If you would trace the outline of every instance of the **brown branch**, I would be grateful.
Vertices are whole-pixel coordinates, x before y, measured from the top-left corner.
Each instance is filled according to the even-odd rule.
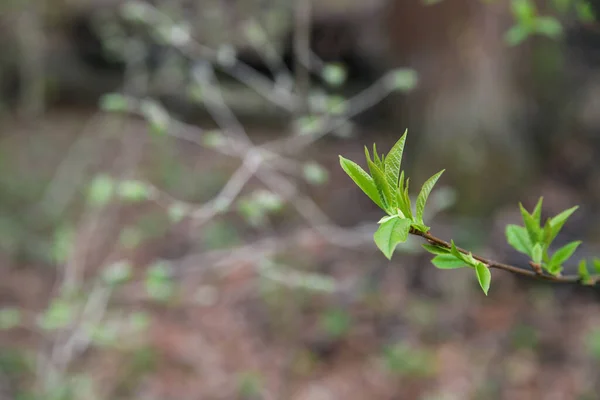
[[[581,279],[578,275],[556,276],[548,274],[532,266],[534,271],[524,269],[510,265],[501,263],[475,255],[472,255],[475,259],[485,264],[489,267],[506,271],[519,275],[535,278],[558,283],[581,283]],[[419,231],[413,228],[410,229],[410,234],[424,238],[431,244],[441,247],[449,249],[451,248],[451,244],[430,234]],[[458,251],[464,254],[469,254],[469,251],[457,247]]]

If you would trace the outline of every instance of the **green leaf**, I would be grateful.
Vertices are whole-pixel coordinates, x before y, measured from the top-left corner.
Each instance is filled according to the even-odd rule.
[[[325,331],[332,337],[338,338],[344,335],[350,330],[352,321],[349,315],[346,311],[339,309],[334,309],[325,312],[321,317],[320,324]]]
[[[150,124],[151,130],[154,133],[161,136],[167,133],[169,125],[171,119],[167,111],[159,102],[152,100],[143,100],[140,106],[140,111],[144,116],[148,123]]]
[[[423,224],[423,215],[426,203],[430,193],[433,188],[438,180],[445,170],[441,170],[441,171],[434,175],[426,181],[423,185],[417,198],[416,205],[416,215],[418,223]]]
[[[536,205],[532,214],[533,219],[537,226],[540,226],[541,222],[541,214],[543,201],[543,197],[540,197]]]
[[[54,234],[52,246],[52,257],[55,262],[62,263],[66,262],[72,252],[74,247],[75,237],[75,233],[72,227],[66,226],[60,226]]]
[[[21,313],[19,309],[14,307],[5,307],[0,309],[0,330],[7,330],[12,329],[18,326],[21,322]]]
[[[595,257],[592,261],[592,264],[594,268],[594,271],[598,274],[600,274],[600,259],[596,258]]]
[[[399,91],[404,92],[408,92],[412,90],[417,86],[418,82],[418,75],[416,71],[411,69],[397,69],[389,72],[385,79],[386,84],[390,89]]]
[[[392,197],[392,196],[388,182],[385,177],[384,173],[373,161],[368,161],[370,170],[372,174],[372,177],[380,197],[383,201],[385,211],[389,214],[394,213],[395,209],[397,206],[396,196]]]
[[[538,33],[542,34],[551,38],[556,38],[562,35],[563,31],[563,28],[561,24],[557,19],[553,17],[548,16],[546,17],[540,17],[536,18],[535,23],[535,28]]]
[[[141,181],[131,180],[120,181],[117,188],[117,192],[120,197],[128,201],[137,202],[147,200],[151,197],[152,193],[152,188],[145,183]]]
[[[523,207],[522,203],[519,203],[520,210],[524,223],[526,229],[531,243],[537,243],[541,238],[542,232],[541,228],[537,222],[536,224],[535,218]]]
[[[169,206],[167,211],[169,219],[172,223],[180,222],[183,218],[191,212],[190,207],[182,203],[174,203]]]
[[[346,82],[347,78],[347,70],[342,64],[336,63],[326,64],[322,71],[322,77],[329,85],[334,86],[341,86]]]
[[[381,199],[377,188],[372,178],[358,165],[352,161],[340,156],[340,163],[342,168],[364,193],[376,204],[382,209],[386,210]]]
[[[202,145],[214,149],[225,146],[227,143],[227,139],[221,131],[216,130],[212,130],[206,132],[202,137]]]
[[[394,145],[388,154],[385,160],[385,174],[388,181],[390,187],[394,189],[398,187],[400,171],[403,153],[406,139],[407,135],[407,129],[402,136]]]
[[[560,266],[571,257],[581,243],[581,241],[575,241],[565,245],[556,251],[551,258],[548,269],[552,269]]]
[[[505,34],[504,39],[509,46],[515,46],[521,44],[529,35],[530,31],[526,28],[520,25],[515,25],[509,29]]]
[[[506,228],[505,232],[508,243],[516,250],[529,256],[531,256],[532,252],[532,245],[527,232],[525,228],[520,226],[509,224]]]
[[[468,265],[472,265],[475,261],[471,259],[466,255],[459,251],[455,244],[453,240],[451,240],[451,247],[450,251],[452,255],[453,255],[457,258],[462,260]]]
[[[310,163],[305,164],[303,168],[303,172],[305,180],[310,183],[314,185],[321,185],[327,182],[328,178],[328,171],[317,163],[313,162],[308,162]]]
[[[536,243],[532,250],[532,261],[537,264],[540,264],[542,261],[543,253],[543,249],[541,244],[540,243]]]
[[[407,190],[405,188],[404,171],[401,171],[399,179],[399,185],[398,189],[396,193],[397,201],[397,206],[406,218],[412,219],[412,212],[410,198],[407,194]]]
[[[404,190],[402,194],[404,201],[407,206],[408,210],[407,211],[411,219],[413,219],[412,216],[412,211],[411,200],[409,194],[409,188],[410,178],[407,178],[405,183]]]
[[[118,285],[128,281],[132,276],[132,268],[131,264],[127,261],[119,261],[105,268],[102,272],[102,276],[105,282],[111,285]]]
[[[475,268],[478,281],[482,289],[487,297],[491,282],[491,273],[488,267],[482,263],[478,263]]]
[[[587,267],[587,263],[585,259],[584,259],[580,261],[578,268],[578,274],[583,283],[588,283],[590,279],[590,274]]]
[[[455,269],[460,268],[467,267],[467,264],[462,260],[457,258],[451,254],[440,254],[433,258],[432,262],[434,266],[440,269]]]
[[[378,247],[388,259],[390,259],[397,245],[407,240],[411,221],[407,219],[394,218],[381,224],[374,235],[374,241]]]
[[[129,107],[129,103],[128,99],[124,95],[117,93],[109,93],[101,97],[99,107],[103,110],[109,112],[122,112],[127,111]]]
[[[589,2],[585,1],[578,1],[575,6],[576,6],[576,12],[578,17],[580,21],[589,23],[591,22],[595,22],[595,17],[591,6]]]
[[[579,206],[575,206],[562,212],[550,219],[551,233],[548,244],[552,242],[558,234],[569,217],[577,210]]]
[[[375,142],[373,145],[373,163],[379,168],[384,172],[385,166],[380,158],[378,153],[377,150]]]
[[[432,254],[439,255],[443,255],[450,254],[450,250],[444,247],[437,246],[428,244],[423,244],[422,247],[427,251]]]
[[[518,20],[522,21],[526,21],[532,18],[536,13],[536,9],[535,5],[532,1],[528,0],[512,0],[511,5],[511,10],[513,14]]]
[[[75,307],[72,303],[62,299],[56,298],[52,302],[43,314],[39,318],[38,322],[41,328],[45,330],[54,330],[64,328],[70,324],[74,318],[75,314]]]
[[[112,196],[114,189],[114,182],[112,178],[107,175],[102,174],[94,178],[89,187],[87,195],[88,201],[90,205],[99,207],[107,204],[110,200]]]

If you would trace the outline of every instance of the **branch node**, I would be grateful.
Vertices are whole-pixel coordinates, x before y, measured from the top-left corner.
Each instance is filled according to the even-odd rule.
[[[541,267],[539,264],[535,263],[532,261],[530,261],[529,264],[537,275],[543,275],[543,272]]]

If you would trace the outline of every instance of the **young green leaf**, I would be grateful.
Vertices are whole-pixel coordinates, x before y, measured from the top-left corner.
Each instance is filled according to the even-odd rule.
[[[505,232],[508,243],[516,250],[527,255],[531,256],[532,250],[532,245],[528,234],[525,228],[520,226],[509,224],[506,228]]]
[[[352,161],[340,156],[340,164],[344,170],[349,176],[366,195],[383,210],[386,210],[381,199],[377,188],[372,178],[357,164]]]
[[[592,264],[596,273],[596,274],[600,274],[600,259],[596,258],[595,257],[592,261]]]
[[[382,170],[382,173],[385,169],[385,165],[383,163],[382,159],[379,158],[379,153],[378,155],[376,145],[374,142],[373,147],[373,160],[374,164]]]
[[[385,174],[389,184],[392,189],[398,187],[401,164],[403,153],[405,143],[407,135],[407,129],[402,136],[394,145],[390,151],[385,159]]]
[[[404,171],[401,171],[399,181],[398,189],[396,193],[397,201],[397,206],[404,215],[406,217],[412,220],[412,212],[410,198],[406,194],[405,188]]]
[[[412,221],[413,217],[412,211],[411,200],[409,194],[409,188],[410,178],[407,178],[405,183],[404,190],[402,194],[403,199],[408,209],[408,215]]]
[[[533,263],[540,264],[542,261],[543,253],[543,249],[541,243],[537,243],[533,246],[532,251],[532,255],[531,255]]]
[[[368,161],[369,167],[372,174],[373,180],[378,191],[380,197],[384,206],[385,211],[389,214],[395,213],[395,210],[397,206],[396,201],[396,196],[392,196],[392,193],[389,186],[388,182],[385,177],[384,173],[373,161]]]
[[[562,247],[555,252],[551,258],[549,265],[550,270],[551,268],[560,266],[571,257],[581,243],[581,241],[575,241],[567,244]]]
[[[543,201],[543,197],[540,197],[532,213],[532,215],[533,219],[537,226],[540,226],[541,222],[541,213]]]
[[[344,65],[337,63],[330,64],[326,64],[323,69],[322,76],[329,85],[334,86],[339,86],[343,85],[347,78],[347,70]]]
[[[418,223],[423,224],[423,215],[426,203],[430,193],[437,181],[445,170],[441,170],[441,171],[434,175],[426,181],[423,185],[419,194],[417,198],[416,205],[416,215]]]
[[[416,224],[414,223],[410,226],[414,229],[420,232],[426,233],[429,232],[430,228],[429,226],[422,224]]]
[[[553,241],[560,231],[567,220],[578,208],[578,206],[575,206],[562,212],[550,219],[551,233],[548,244]]]
[[[450,254],[450,250],[446,248],[428,244],[422,244],[422,247],[427,251],[432,254],[437,255],[443,255]]]
[[[451,242],[451,247],[450,251],[452,255],[461,260],[468,265],[475,266],[473,265],[477,262],[472,258],[472,255],[466,255],[459,251],[455,244],[453,240]]]
[[[467,267],[467,264],[462,260],[457,258],[451,254],[439,254],[431,260],[434,266],[440,269],[455,269],[460,268]]]
[[[524,223],[526,229],[531,243],[537,243],[541,239],[542,231],[539,225],[535,220],[533,216],[523,207],[522,203],[519,203],[519,206]]]
[[[513,46],[519,45],[521,43],[527,38],[530,33],[530,29],[520,24],[517,24],[513,26],[505,33],[504,38],[505,41],[508,45]]]
[[[374,241],[378,247],[388,259],[391,259],[393,253],[397,245],[407,240],[411,221],[407,219],[394,218],[381,224],[374,235]]]
[[[560,22],[556,18],[549,16],[543,17],[537,17],[535,21],[535,30],[539,33],[547,36],[551,38],[556,38],[560,36],[563,32],[563,28]]]
[[[587,263],[585,259],[582,259],[579,264],[578,270],[578,274],[580,278],[583,283],[588,283],[590,280],[590,274],[587,267]]]
[[[480,285],[487,297],[491,282],[491,273],[489,269],[485,264],[481,263],[477,263],[475,267],[476,273],[477,278]]]

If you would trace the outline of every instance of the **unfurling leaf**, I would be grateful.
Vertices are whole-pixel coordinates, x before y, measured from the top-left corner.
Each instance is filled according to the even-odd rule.
[[[374,235],[374,241],[378,247],[388,259],[390,259],[397,245],[407,240],[410,227],[411,221],[407,219],[395,218],[382,223]]]
[[[445,170],[442,170],[427,180],[423,185],[419,194],[417,198],[416,205],[416,215],[418,223],[423,224],[423,215],[426,203],[430,193],[433,188],[438,180]]]
[[[440,269],[455,269],[460,268],[467,267],[467,264],[462,260],[457,258],[451,254],[439,254],[431,260],[434,266]]]
[[[509,224],[506,228],[506,237],[509,244],[516,250],[527,255],[531,256],[532,250],[532,245],[527,232],[525,228],[520,226]]]
[[[482,289],[487,297],[491,282],[491,273],[489,269],[486,265],[482,263],[478,263],[475,268],[478,281]]]
[[[372,178],[357,164],[352,161],[340,156],[340,164],[344,170],[349,176],[366,195],[383,210],[385,210],[385,208],[379,194],[376,186]]]
[[[399,178],[399,185],[398,189],[396,193],[397,201],[397,206],[406,218],[412,219],[412,213],[410,197],[408,195],[408,191],[404,189],[407,182],[404,181],[404,171],[402,171]]]
[[[398,187],[401,165],[404,148],[407,134],[407,129],[402,136],[394,145],[388,154],[385,160],[385,174],[389,184],[393,191]]]
[[[536,223],[535,218],[523,207],[522,203],[519,203],[519,206],[524,223],[526,229],[531,243],[536,243],[541,240],[542,231],[538,223]]]
[[[374,182],[380,197],[383,201],[385,211],[389,214],[393,214],[397,206],[396,195],[392,196],[392,193],[383,171],[372,161],[368,160],[369,168],[371,172],[372,176]]]

